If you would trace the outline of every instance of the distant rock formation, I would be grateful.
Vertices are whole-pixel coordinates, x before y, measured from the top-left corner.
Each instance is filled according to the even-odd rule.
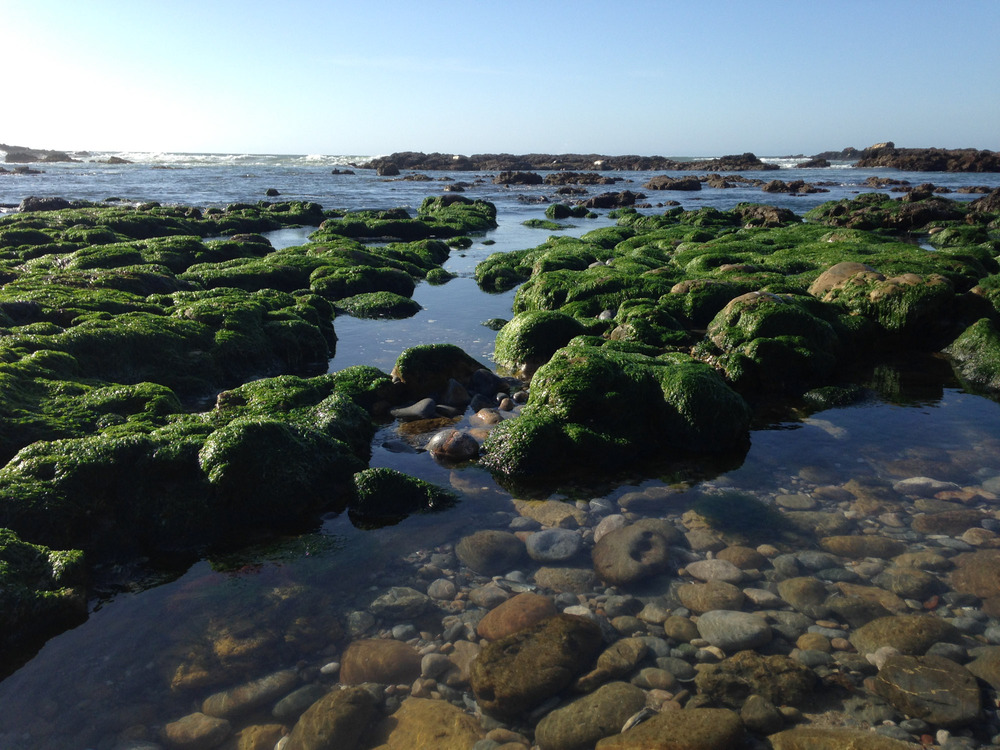
[[[538,171],[671,171],[727,171],[778,170],[778,165],[765,163],[752,153],[725,156],[714,159],[683,162],[659,156],[611,156],[595,154],[532,154],[522,155],[500,154],[477,154],[470,156],[436,153],[398,152],[384,157],[379,157],[359,166],[363,168],[374,169],[380,174],[387,169],[431,171],[435,170],[519,172]]]
[[[1000,172],[1000,153],[987,150],[964,149],[916,148],[896,148],[892,141],[874,145],[864,150],[860,159],[854,166],[859,168],[888,167],[905,171],[974,172]]]
[[[0,150],[6,152],[4,159],[5,163],[27,164],[39,162],[51,163],[60,162],[78,162],[81,160],[73,158],[65,152],[61,151],[42,149],[36,149],[20,146],[13,146],[0,143]]]

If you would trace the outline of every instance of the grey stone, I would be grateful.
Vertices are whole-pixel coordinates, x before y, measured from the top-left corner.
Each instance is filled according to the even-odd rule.
[[[390,619],[409,619],[421,615],[428,607],[430,600],[426,594],[409,587],[392,587],[389,591],[375,599],[370,606],[370,610],[375,616]]]
[[[712,645],[729,652],[733,652],[745,649],[752,649],[762,646],[772,639],[772,631],[766,620],[761,616],[756,614],[729,610],[713,610],[700,615],[696,624],[700,635]]]
[[[429,419],[436,416],[436,402],[430,398],[424,398],[409,406],[392,409],[390,413],[393,417],[401,421],[413,421],[425,419]]]
[[[582,536],[577,532],[573,530],[557,528],[551,528],[534,533],[527,537],[525,544],[529,556],[534,560],[541,562],[559,562],[568,560],[577,555],[582,548],[583,542]]]

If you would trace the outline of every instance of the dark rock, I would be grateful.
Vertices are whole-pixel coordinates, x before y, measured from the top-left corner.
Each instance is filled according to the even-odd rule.
[[[814,158],[805,162],[799,163],[794,166],[797,168],[807,169],[822,168],[826,168],[831,166],[831,163],[825,158]]]
[[[700,191],[702,188],[701,182],[695,177],[691,177],[675,178],[663,175],[659,175],[650,179],[643,187],[652,190]]]
[[[979,718],[982,705],[980,689],[973,674],[960,665],[946,658],[930,655],[921,657],[895,655],[888,658],[873,682],[874,692],[887,700],[900,711],[910,717],[922,719],[931,724],[944,727],[955,727],[970,724]]]
[[[23,198],[18,209],[19,212],[32,212],[60,210],[70,208],[70,202],[65,199],[57,197],[32,197]]]
[[[388,684],[412,683],[421,673],[421,655],[413,646],[400,641],[385,639],[362,639],[352,642],[344,652],[341,660],[340,681],[347,685],[356,685],[368,682]]]
[[[355,750],[359,745],[360,737],[375,716],[376,700],[372,693],[360,686],[333,691],[305,711],[296,723],[283,750]]]
[[[941,641],[953,641],[960,635],[955,627],[941,618],[927,615],[900,615],[876,619],[857,629],[850,637],[850,641],[861,655],[873,653],[882,646],[891,646],[906,655],[922,655],[933,645]]]
[[[535,740],[542,750],[589,750],[595,743],[603,738],[620,733],[625,721],[645,706],[645,694],[642,689],[623,682],[612,682],[599,688],[594,692],[557,709],[546,715],[536,727]]]
[[[855,167],[860,168],[886,167],[907,171],[932,172],[1000,172],[1000,153],[988,150],[925,148],[896,148],[892,141],[874,145],[864,150]]]
[[[512,533],[495,530],[481,530],[460,540],[455,549],[456,554],[461,562],[476,572],[483,575],[494,575],[507,572],[515,568],[525,560],[526,554],[523,542]]]
[[[602,536],[593,549],[592,554],[595,572],[604,582],[615,585],[626,585],[662,572],[666,570],[669,562],[669,543],[663,536],[652,530],[633,525],[614,530]]]
[[[618,193],[603,193],[597,196],[592,197],[582,202],[581,205],[587,208],[616,208],[635,205],[636,201],[647,197],[643,194],[626,190]]]
[[[707,708],[691,708],[679,711],[663,711],[623,733],[605,738],[596,744],[596,750],[726,750],[742,747],[745,734],[744,726],[736,713],[727,709]]]
[[[507,185],[535,185],[542,184],[543,179],[539,174],[530,172],[506,171],[501,173],[493,179],[494,184]]]

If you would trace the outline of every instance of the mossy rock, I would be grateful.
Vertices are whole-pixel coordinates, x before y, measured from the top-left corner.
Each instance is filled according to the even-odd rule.
[[[456,274],[450,272],[442,268],[436,268],[429,270],[426,276],[427,282],[433,285],[442,285],[455,278],[456,278]]]
[[[695,452],[720,453],[741,449],[747,442],[750,408],[711,367],[680,353],[653,357],[579,343],[559,349],[534,375],[530,400],[519,418],[506,420],[494,428],[483,445],[481,463],[501,475],[521,479],[553,477],[583,470],[612,471],[657,456]]]
[[[85,578],[82,552],[75,550],[53,550],[41,545],[27,543],[9,529],[0,528],[0,635],[0,647],[6,653],[9,649],[34,645],[50,635],[83,621],[87,615],[87,603],[83,585]]]
[[[336,305],[355,317],[371,319],[379,318],[400,319],[411,317],[416,314],[422,309],[419,304],[410,298],[389,292],[375,292],[339,299]]]
[[[250,527],[273,524],[277,527],[294,527],[320,509],[343,508],[353,474],[365,467],[345,444],[321,432],[279,419],[264,417],[242,417],[234,420],[208,437],[199,453],[199,464],[215,494],[217,511],[228,517],[235,527]]]
[[[394,381],[402,385],[402,393],[414,398],[422,398],[443,392],[449,380],[453,378],[464,385],[468,382],[474,372],[481,369],[489,369],[454,344],[429,344],[409,348],[403,351],[397,359],[391,374]]]
[[[617,327],[609,333],[611,340],[635,342],[655,347],[680,346],[692,342],[693,337],[672,313],[672,306],[670,298],[661,298],[660,303],[644,299],[627,300],[619,306],[615,320]]]
[[[522,369],[531,373],[547,361],[555,351],[565,345],[574,337],[584,332],[583,326],[574,318],[558,312],[544,311],[533,311],[518,314],[498,331],[496,340],[494,358],[497,363],[514,371]]]
[[[413,278],[404,271],[392,268],[375,268],[367,266],[355,266],[351,267],[320,267],[310,276],[310,291],[332,300],[339,300],[347,297],[375,292],[390,292],[406,297],[411,297],[416,286]]]
[[[354,475],[354,495],[349,503],[350,515],[354,523],[366,526],[395,522],[412,513],[446,509],[454,505],[458,498],[456,493],[388,468],[369,468]]]
[[[975,387],[988,389],[992,391],[1000,391],[1000,331],[991,320],[984,317],[969,327],[944,350],[956,362],[956,368],[961,378]]]
[[[536,219],[525,220],[522,224],[528,228],[541,229],[552,231],[558,231],[569,228],[571,225],[558,223],[554,221],[534,218]]]

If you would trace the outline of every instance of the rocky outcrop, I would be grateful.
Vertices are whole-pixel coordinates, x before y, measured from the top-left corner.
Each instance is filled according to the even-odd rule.
[[[464,171],[482,170],[487,171],[572,170],[603,171],[664,171],[673,170],[696,171],[718,171],[777,170],[779,165],[764,163],[752,153],[729,155],[707,160],[678,161],[660,156],[638,156],[634,155],[612,156],[593,154],[532,154],[522,155],[500,154],[475,154],[470,156],[435,153],[397,152],[388,156],[376,158],[359,166],[368,169],[383,169],[390,166],[398,169]]]
[[[874,145],[864,150],[855,167],[860,168],[885,167],[908,171],[945,172],[1000,172],[1000,153],[987,150],[927,148],[897,148],[892,141]]]

